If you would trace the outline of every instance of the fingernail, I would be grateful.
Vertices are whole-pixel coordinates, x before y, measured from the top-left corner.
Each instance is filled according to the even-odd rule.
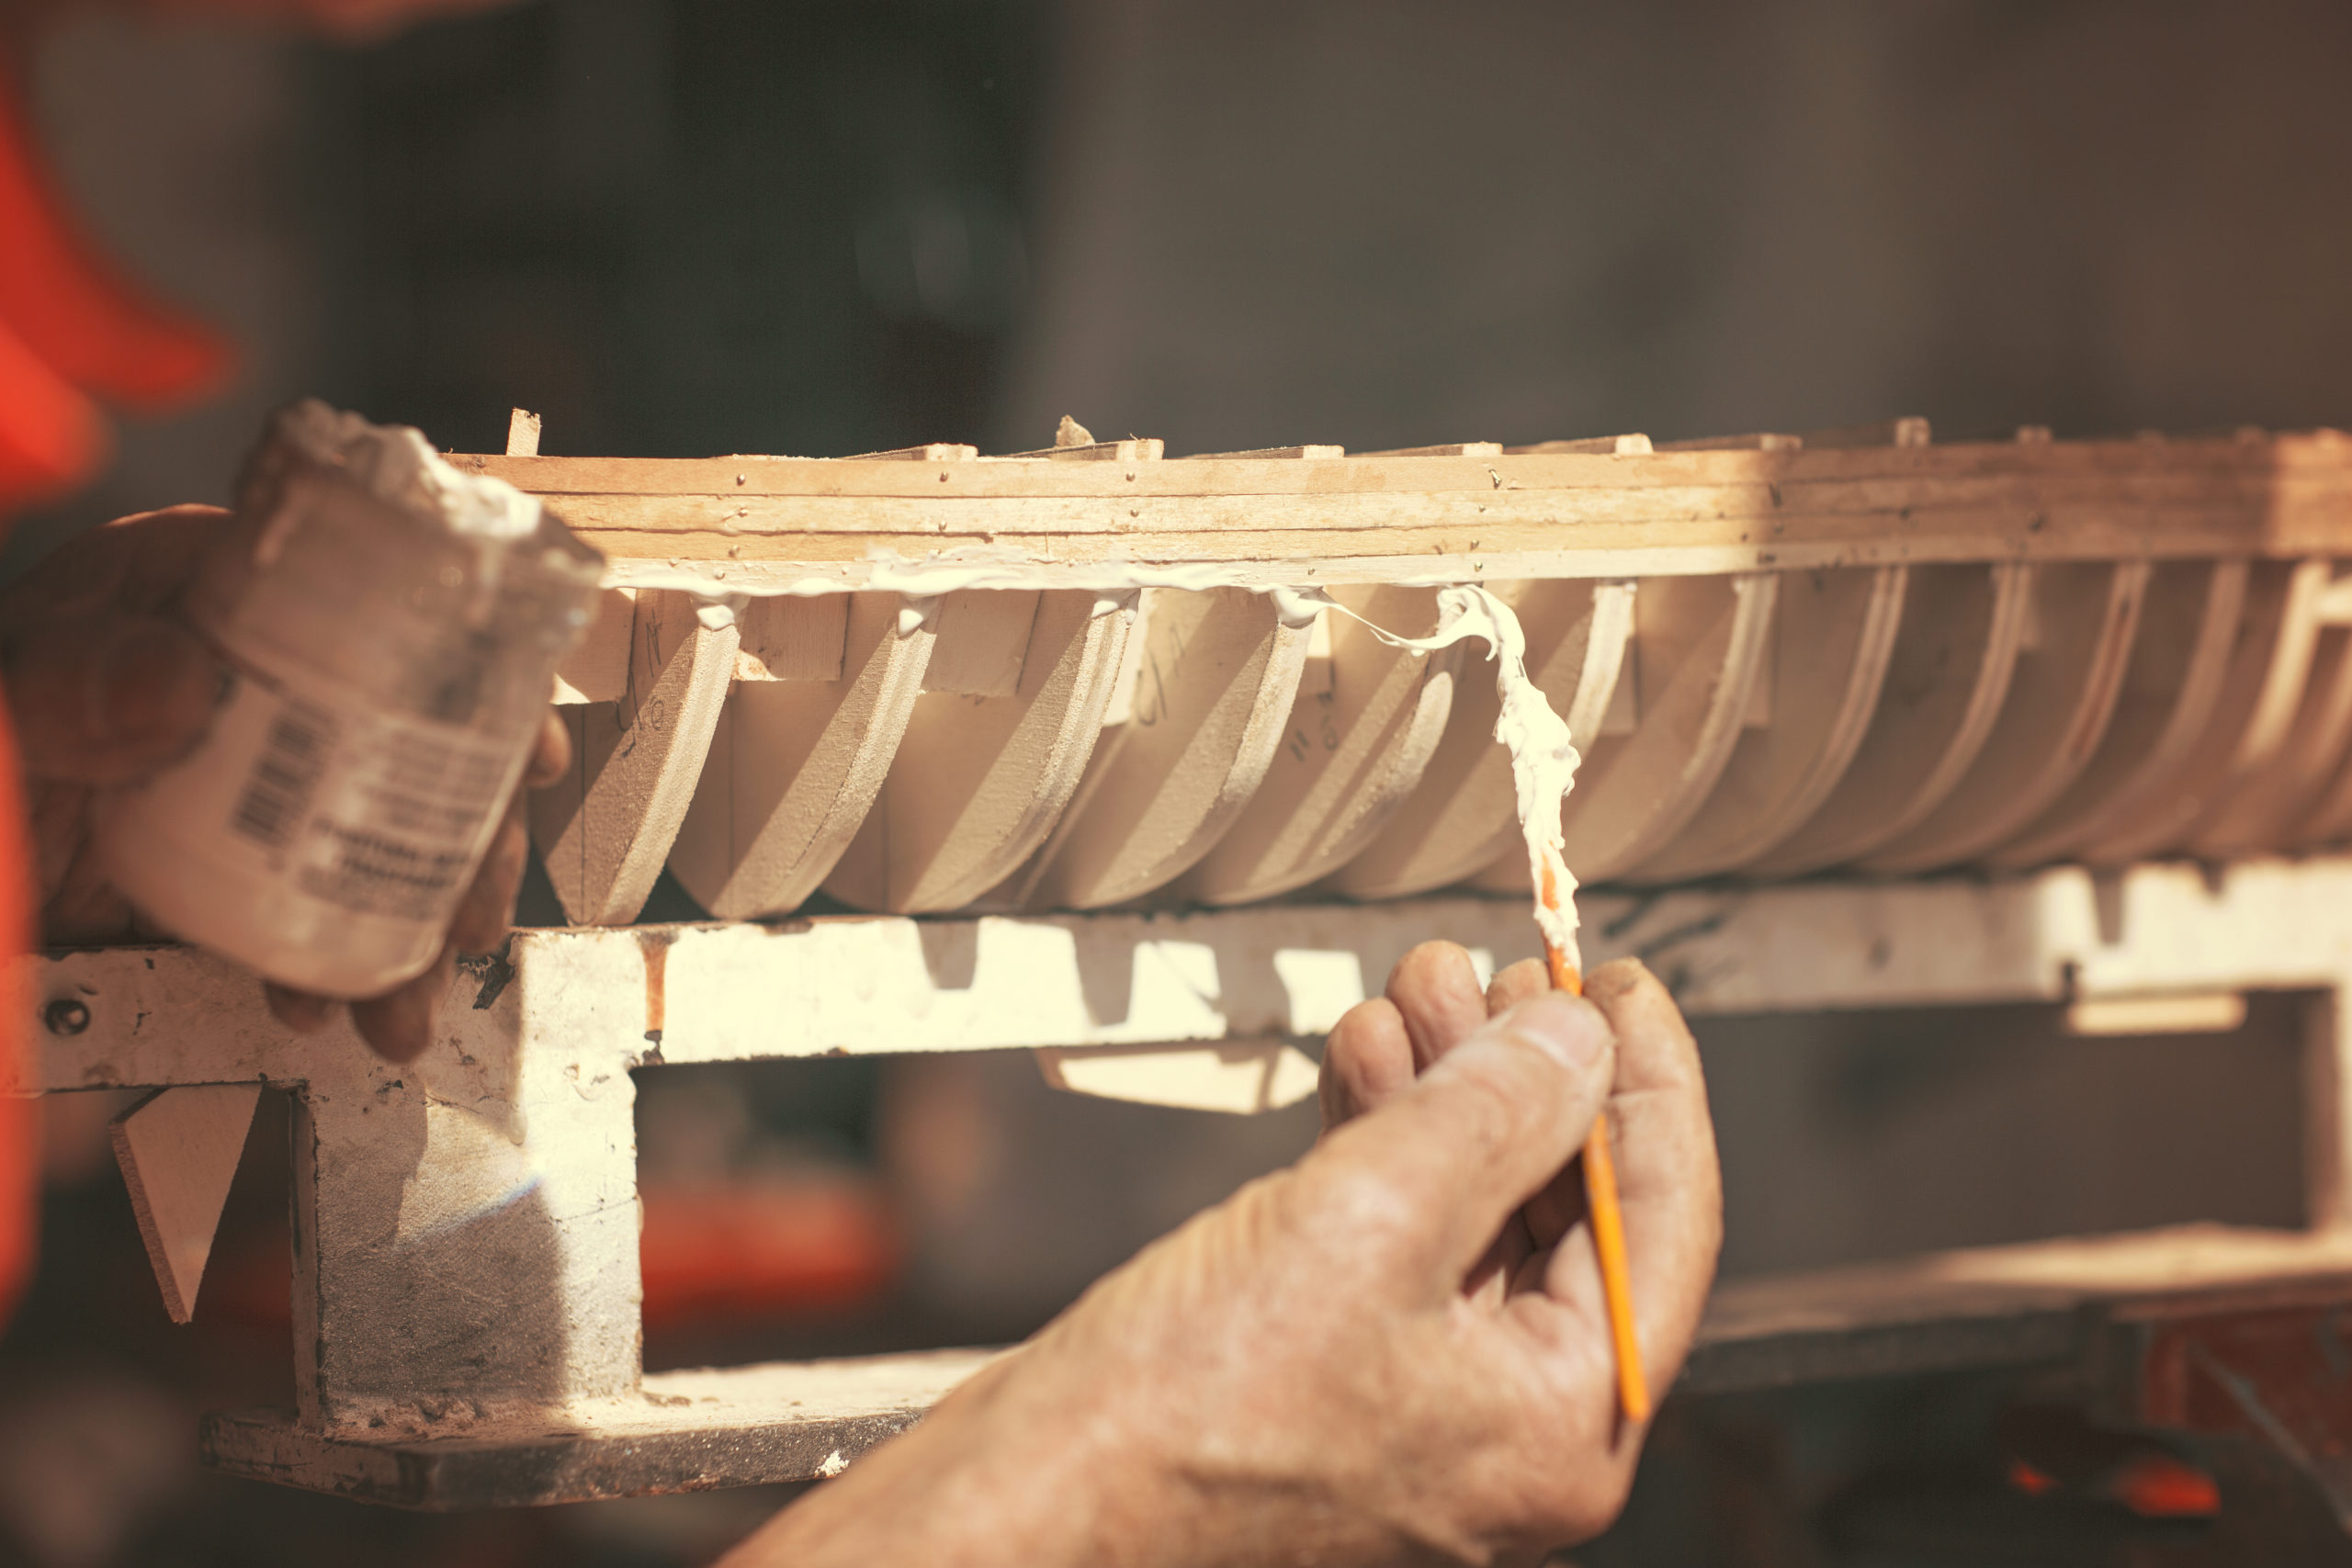
[[[1586,1071],[1599,1061],[1612,1039],[1606,1020],[1589,1002],[1557,993],[1548,993],[1518,1004],[1507,1015],[1514,1031],[1552,1055],[1563,1067],[1574,1072]]]
[[[219,672],[215,659],[201,641],[184,629],[163,621],[149,621],[129,628],[102,652],[94,674],[92,728],[97,739],[111,741],[164,741],[184,737],[192,739],[209,720],[218,694]]]

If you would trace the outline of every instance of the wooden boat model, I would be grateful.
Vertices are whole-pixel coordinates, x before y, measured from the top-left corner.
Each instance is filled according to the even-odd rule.
[[[1002,458],[942,445],[847,459],[457,457],[539,494],[612,562],[603,615],[560,683],[579,749],[574,778],[534,803],[535,834],[574,923],[632,920],[663,865],[717,918],[783,917],[821,892],[854,908],[902,913],[1248,903],[1304,890],[1379,899],[1455,886],[1524,888],[1492,684],[1475,647],[1404,651],[1271,589],[1313,588],[1394,632],[1430,630],[1440,584],[1482,583],[1513,605],[1527,631],[1530,673],[1570,721],[1587,758],[1566,817],[1568,863],[1586,882],[1650,885],[1843,870],[1873,874],[2300,851],[2352,835],[2352,585],[2337,584],[2335,558],[2352,554],[2352,439],[2335,433],[2061,444],[2032,429],[2009,441],[1929,444],[1924,420],[1859,430],[1657,446],[1641,436],[1356,454],[1319,446],[1170,458],[1156,440],[1084,441]]]

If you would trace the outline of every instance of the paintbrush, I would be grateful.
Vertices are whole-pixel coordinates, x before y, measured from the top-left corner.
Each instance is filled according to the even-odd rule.
[[[1642,1363],[1634,1310],[1623,1225],[1604,1109],[1595,1119],[1582,1151],[1588,1206],[1615,1356],[1620,1403],[1627,1420],[1638,1424],[1648,1420],[1652,1407]],[[1578,955],[1547,935],[1544,944],[1552,987],[1578,997],[1584,994]],[[1545,909],[1559,913],[1558,885],[1547,866],[1540,894]]]
[[[1282,591],[1291,615],[1311,608],[1351,615],[1376,637],[1391,646],[1430,653],[1471,637],[1487,642],[1496,663],[1498,712],[1495,735],[1510,755],[1517,810],[1530,857],[1532,885],[1539,890],[1533,914],[1542,931],[1552,987],[1581,996],[1582,985],[1572,902],[1564,908],[1561,887],[1575,886],[1562,855],[1561,809],[1579,763],[1570,728],[1526,674],[1524,633],[1510,605],[1483,587],[1461,585],[1439,591],[1440,626],[1428,637],[1408,637],[1379,627],[1317,589]],[[1604,1112],[1597,1118],[1582,1150],[1588,1202],[1615,1354],[1621,1403],[1628,1420],[1645,1423],[1652,1412],[1635,1331],[1624,1235]]]

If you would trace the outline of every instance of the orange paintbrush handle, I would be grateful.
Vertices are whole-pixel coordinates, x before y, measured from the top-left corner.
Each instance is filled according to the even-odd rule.
[[[1597,1117],[1582,1150],[1589,1209],[1617,1366],[1620,1400],[1627,1420],[1639,1424],[1650,1418],[1651,1403],[1642,1365],[1631,1293],[1630,1276],[1622,1213],[1608,1134],[1605,1112]],[[1581,973],[1559,948],[1546,942],[1547,965],[1554,988],[1582,995]]]
[[[1605,1113],[1596,1118],[1583,1152],[1588,1201],[1617,1366],[1620,1397],[1627,1420],[1637,1424],[1648,1421],[1652,1405],[1642,1364],[1632,1299],[1626,1246]]]

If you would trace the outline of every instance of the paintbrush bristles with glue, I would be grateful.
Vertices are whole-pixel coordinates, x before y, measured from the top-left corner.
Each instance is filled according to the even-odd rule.
[[[1579,760],[1568,726],[1526,674],[1524,634],[1512,610],[1483,587],[1463,586],[1441,589],[1439,627],[1426,637],[1404,638],[1363,622],[1374,634],[1392,645],[1430,651],[1473,637],[1487,642],[1496,663],[1499,712],[1495,736],[1511,757],[1517,806],[1537,896],[1532,914],[1542,932],[1551,984],[1556,989],[1582,995],[1581,962],[1573,897],[1576,883],[1563,858],[1562,803],[1572,787]],[[1582,1154],[1589,1216],[1615,1354],[1621,1405],[1628,1421],[1645,1423],[1652,1413],[1633,1311],[1625,1238],[1604,1112],[1595,1119]],[[1321,593],[1311,592],[1292,595],[1351,614]]]

